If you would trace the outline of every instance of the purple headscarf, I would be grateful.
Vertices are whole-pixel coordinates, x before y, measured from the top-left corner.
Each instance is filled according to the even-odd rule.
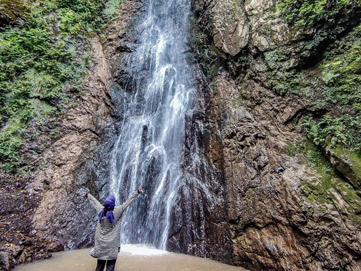
[[[115,206],[115,197],[112,195],[111,195],[107,197],[103,204],[104,208],[99,214],[99,223],[104,217],[104,213],[106,217],[107,219],[108,217],[109,222],[112,223],[114,222],[114,217],[113,212],[112,212]]]

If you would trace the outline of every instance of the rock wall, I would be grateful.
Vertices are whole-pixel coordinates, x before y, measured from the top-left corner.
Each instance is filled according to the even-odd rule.
[[[26,188],[29,193],[42,196],[42,200],[36,210],[32,220],[34,231],[37,237],[48,241],[61,248],[70,249],[88,246],[93,243],[93,238],[95,226],[93,211],[86,200],[80,197],[80,188],[87,186],[98,197],[104,183],[96,170],[102,163],[98,156],[100,149],[105,148],[107,140],[115,129],[116,115],[115,100],[111,99],[113,83],[118,62],[125,52],[123,46],[126,42],[126,33],[134,19],[141,5],[138,1],[127,1],[121,5],[117,18],[108,25],[104,34],[106,38],[101,41],[97,36],[90,40],[90,62],[84,84],[82,94],[66,107],[66,112],[59,127],[60,135],[58,139],[46,149],[41,158],[45,164],[35,172],[33,180]]]
[[[358,175],[352,159],[345,159],[348,150],[324,149],[323,168],[316,170],[304,162],[310,155],[321,151],[303,152],[292,151],[292,142],[305,141],[304,130],[297,125],[306,112],[319,113],[306,101],[291,93],[281,94],[274,89],[271,75],[290,69],[300,70],[309,68],[317,59],[317,54],[326,48],[328,43],[343,35],[359,22],[347,17],[332,26],[320,26],[316,29],[292,29],[276,10],[277,1],[251,0],[193,0],[192,41],[190,51],[194,52],[195,59],[190,57],[200,95],[195,111],[187,120],[183,188],[174,209],[168,245],[171,250],[207,257],[255,270],[361,270],[361,204]],[[130,31],[136,13],[140,11],[142,1],[128,0],[121,5],[118,18],[109,24],[102,40],[97,37],[90,39],[91,60],[83,93],[66,106],[66,112],[62,119],[48,124],[58,126],[59,134],[56,139],[41,137],[31,143],[30,149],[41,150],[35,175],[26,182],[19,181],[19,200],[24,201],[33,198],[29,211],[35,215],[25,220],[32,235],[45,242],[36,245],[39,258],[48,256],[47,248],[53,250],[70,249],[88,246],[93,242],[94,218],[90,205],[78,196],[79,188],[86,186],[98,197],[104,196],[101,191],[106,191],[108,174],[107,162],[117,128],[117,122],[121,121],[121,92],[130,90],[124,68],[126,55],[133,50],[135,33]],[[19,246],[11,246],[9,254],[1,253],[0,260],[11,267],[13,263],[6,262],[10,257],[19,263],[33,259],[19,258]],[[337,169],[336,174],[325,177],[323,171],[329,171],[330,163]],[[0,190],[5,199],[11,198],[9,191]],[[9,204],[3,212],[10,212],[15,207]],[[202,151],[193,157],[195,147]],[[28,237],[21,241],[29,245]],[[28,205],[21,205],[25,211]]]
[[[252,270],[314,270],[338,268],[348,270],[357,270],[357,263],[360,247],[360,236],[354,234],[359,231],[359,224],[353,220],[353,216],[347,212],[345,206],[350,206],[341,189],[332,191],[337,199],[326,204],[309,200],[304,188],[307,183],[316,183],[319,177],[302,162],[302,153],[290,158],[287,154],[287,145],[290,139],[300,139],[300,134],[294,129],[293,124],[284,125],[291,112],[302,104],[292,97],[279,97],[250,79],[238,84],[224,74],[220,74],[216,79],[215,100],[223,104],[221,132],[222,136],[225,173],[228,222],[231,226],[233,245],[232,263],[244,266]],[[242,98],[235,107],[229,105],[239,98],[241,92]]]
[[[313,110],[310,102],[289,93],[282,95],[273,89],[270,75],[289,69],[307,69],[316,59],[315,55],[323,50],[333,39],[320,33],[324,31],[331,33],[330,26],[320,26],[316,29],[291,29],[276,8],[276,1],[252,0],[248,1],[228,0],[221,1],[193,0],[193,8],[195,16],[193,20],[193,46],[210,88],[212,107],[211,111],[220,139],[226,191],[227,216],[226,220],[231,229],[232,249],[231,263],[255,270],[359,270],[361,266],[360,256],[361,244],[359,213],[360,203],[359,191],[349,187],[355,187],[348,180],[348,176],[339,173],[325,182],[322,170],[318,171],[304,163],[309,153],[289,153],[290,142],[305,142],[304,130],[298,124],[304,114]],[[335,29],[342,24],[338,34],[342,33],[351,25],[357,25],[357,20],[345,17],[340,25],[332,25]],[[332,159],[324,162],[327,168]]]

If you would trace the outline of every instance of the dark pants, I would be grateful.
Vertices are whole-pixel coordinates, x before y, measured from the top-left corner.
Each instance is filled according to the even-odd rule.
[[[99,260],[98,258],[97,263],[96,271],[103,271],[106,264],[106,271],[114,271],[115,267],[116,260]]]

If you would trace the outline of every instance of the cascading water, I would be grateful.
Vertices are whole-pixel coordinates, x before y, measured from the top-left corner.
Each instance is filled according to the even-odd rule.
[[[124,214],[121,235],[121,243],[148,243],[165,250],[170,224],[170,214],[179,189],[182,176],[181,160],[184,152],[185,130],[185,117],[188,111],[192,109],[194,101],[194,89],[191,70],[187,62],[187,49],[188,19],[190,11],[190,0],[149,0],[145,5],[145,11],[137,26],[138,42],[136,49],[130,56],[126,65],[128,80],[131,91],[124,93],[123,113],[119,136],[116,141],[111,155],[110,168],[111,181],[110,190],[116,195],[118,204],[125,200],[130,194],[141,186],[145,191],[144,199],[135,201]]]

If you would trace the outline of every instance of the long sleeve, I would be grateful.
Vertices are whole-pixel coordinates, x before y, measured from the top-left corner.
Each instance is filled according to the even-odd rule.
[[[97,213],[99,213],[103,208],[102,204],[94,197],[89,193],[88,192],[87,197],[90,201],[93,207],[96,209]]]
[[[136,190],[130,197],[130,198],[121,205],[115,208],[113,212],[114,214],[115,220],[116,220],[120,217],[123,212],[129,205],[139,194]]]

